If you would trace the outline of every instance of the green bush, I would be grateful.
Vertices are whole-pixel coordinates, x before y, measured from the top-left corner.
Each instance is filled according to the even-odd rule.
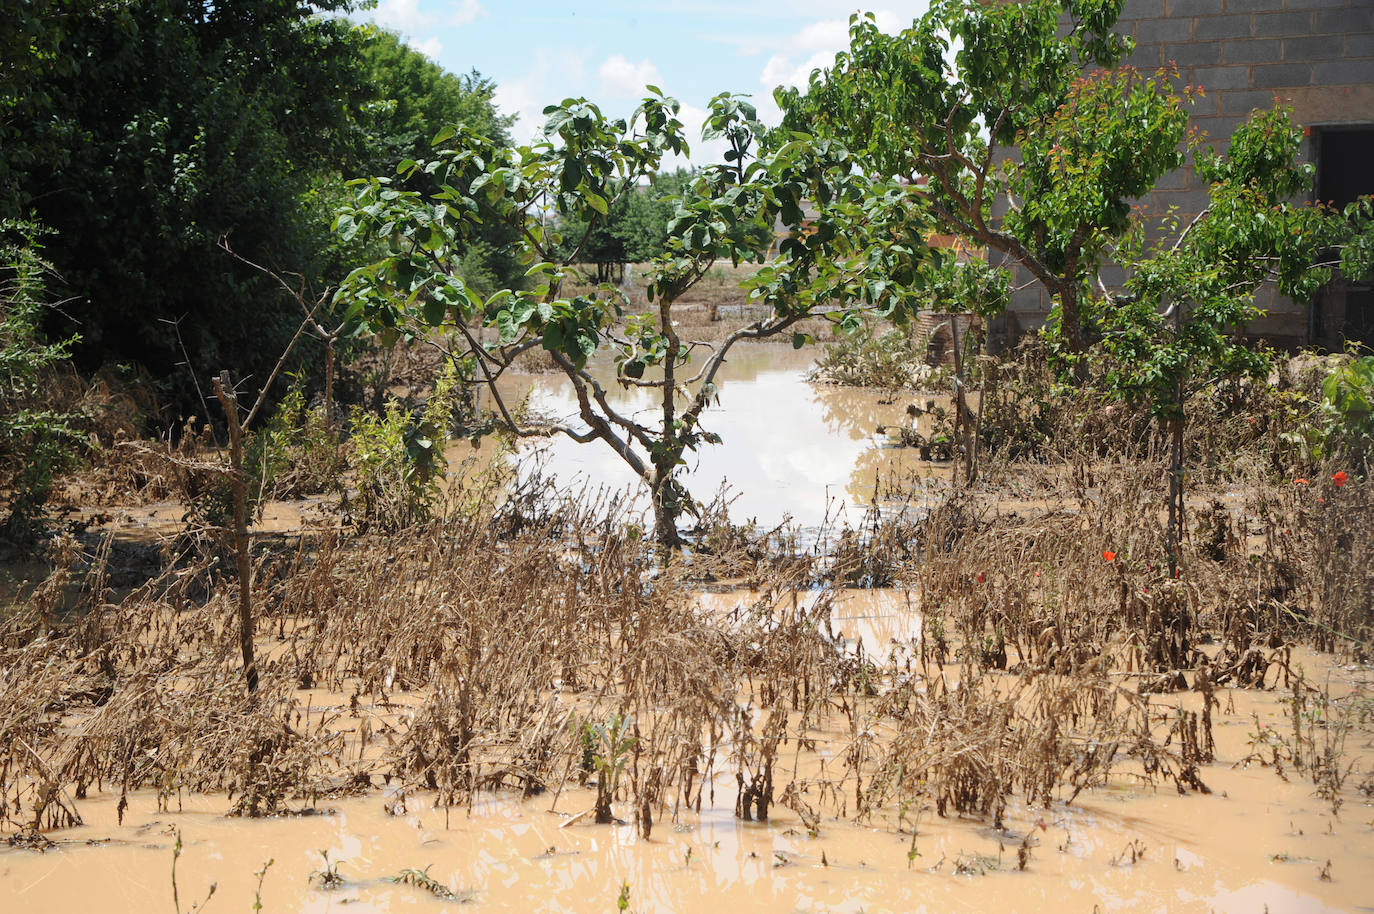
[[[442,478],[447,465],[442,452],[463,394],[458,373],[450,366],[436,381],[432,396],[420,411],[406,409],[393,397],[380,415],[356,409],[352,423],[351,451],[361,509],[360,526],[389,533],[431,518],[442,494]]]
[[[1322,387],[1323,399],[1322,408],[1327,421],[1325,431],[1327,453],[1332,456],[1339,454],[1360,461],[1369,456],[1374,445],[1374,356],[1364,356],[1343,362],[1324,380]]]
[[[908,333],[901,329],[894,329],[875,335],[873,326],[865,326],[826,346],[811,375],[812,380],[823,383],[883,389],[894,395],[901,390],[914,388],[919,385],[927,387],[938,386],[934,374],[923,362],[924,352],[916,346]]]
[[[269,498],[293,498],[328,492],[341,492],[344,465],[338,444],[323,407],[308,406],[301,378],[297,377],[281,400],[271,418],[250,440],[246,464],[256,492],[252,493],[259,501]]]
[[[0,497],[4,503],[4,518],[0,525],[0,535],[14,541],[29,541],[35,536],[42,511],[57,475],[78,463],[83,439],[73,427],[74,416],[57,407],[49,384],[54,368],[65,360],[76,337],[48,344],[38,330],[45,307],[50,266],[40,257],[39,229],[29,223],[0,222]]]

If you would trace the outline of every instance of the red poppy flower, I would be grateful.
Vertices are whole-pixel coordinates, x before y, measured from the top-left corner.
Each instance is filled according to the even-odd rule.
[[[977,581],[982,584],[985,580],[985,572],[979,572],[977,576]]]
[[[1113,562],[1117,554],[1113,551],[1103,550],[1102,554],[1104,561],[1109,562]]]
[[[1300,477],[1294,480],[1294,485],[1301,485],[1305,486],[1309,484],[1308,479]]]
[[[1336,472],[1332,477],[1332,481],[1337,487],[1341,487],[1346,483],[1348,476],[1344,470]]]

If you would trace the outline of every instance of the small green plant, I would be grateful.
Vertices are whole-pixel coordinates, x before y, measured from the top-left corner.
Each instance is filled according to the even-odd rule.
[[[981,876],[998,871],[1000,864],[998,858],[979,853],[965,854],[961,852],[954,860],[954,875]]]
[[[581,753],[578,767],[580,784],[585,785],[586,781],[596,770],[596,731],[589,721],[574,721],[573,726],[575,736],[581,746]]]
[[[384,531],[394,531],[428,519],[432,514],[441,494],[441,481],[446,465],[443,451],[458,403],[460,379],[457,371],[451,366],[436,380],[434,391],[422,410],[407,410],[395,399],[389,400],[381,416],[356,410],[353,419],[352,450],[364,525]]]
[[[269,858],[263,865],[261,869],[253,873],[257,878],[254,901],[252,908],[254,912],[259,912],[263,909],[262,898],[262,889],[265,878],[268,871],[275,861],[274,858]]]
[[[621,912],[628,911],[629,907],[630,891],[630,884],[627,882],[622,882],[617,899],[616,904],[617,910]]]
[[[173,848],[173,856],[171,870],[172,893],[176,914],[181,914],[177,876],[177,863],[183,851],[184,847],[180,828],[174,830],[175,841]],[[188,914],[194,914],[198,911],[203,911],[217,890],[217,882],[211,882],[206,897],[201,902],[192,904]]]
[[[317,883],[323,890],[332,890],[340,888],[345,884],[345,880],[338,871],[338,862],[330,862],[327,850],[321,850],[323,865],[322,869],[310,872],[307,881]]]
[[[876,335],[871,324],[866,324],[827,345],[812,374],[812,379],[823,383],[883,389],[890,403],[900,391],[914,387],[918,382],[926,380],[929,372],[908,333],[901,329],[892,329]]]
[[[390,881],[397,884],[409,885],[423,890],[440,899],[451,901],[465,900],[464,896],[454,891],[428,874],[432,864],[421,870],[408,867],[402,870],[397,876],[391,877]]]
[[[916,805],[917,809],[911,825],[911,841],[906,854],[908,869],[912,868],[917,857],[921,856],[917,846],[921,812],[919,801]],[[898,818],[899,828],[902,821],[906,817],[907,810],[912,803],[905,800],[901,805]]]
[[[324,408],[310,408],[306,399],[303,378],[297,375],[272,416],[250,441],[246,462],[254,482],[252,494],[259,506],[268,498],[287,498],[340,490],[342,485],[343,461]]]
[[[1342,361],[1324,381],[1322,387],[1322,410],[1327,420],[1323,429],[1326,454],[1342,453],[1358,461],[1374,451],[1374,354]]]
[[[628,761],[628,754],[634,747],[636,740],[630,733],[632,725],[628,717],[613,713],[607,723],[595,725],[596,748],[593,760],[597,774],[597,797],[595,811],[595,821],[599,824],[611,824],[614,820],[611,808],[611,803],[617,791],[619,779]]]

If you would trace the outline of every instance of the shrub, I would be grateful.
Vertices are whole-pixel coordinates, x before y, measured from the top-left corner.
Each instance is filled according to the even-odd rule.
[[[388,401],[381,415],[354,411],[351,443],[363,526],[388,531],[399,530],[430,517],[441,493],[441,481],[446,465],[443,450],[462,392],[458,373],[450,366],[436,381],[432,396],[421,411],[406,409],[394,398]]]
[[[40,256],[39,229],[28,223],[0,222],[0,490],[6,503],[0,535],[15,541],[30,541],[37,532],[38,520],[57,475],[78,463],[80,437],[73,426],[75,416],[56,407],[47,382],[56,366],[65,360],[76,337],[47,344],[39,331],[51,268]]]
[[[901,390],[921,387],[940,387],[933,371],[922,361],[922,353],[915,345],[906,330],[894,329],[876,335],[870,325],[842,337],[837,342],[826,345],[824,353],[811,373],[811,379],[823,383],[884,389],[893,397]]]
[[[1326,449],[1328,454],[1339,452],[1358,461],[1368,456],[1374,446],[1374,355],[1344,360],[1326,378],[1322,386],[1322,408],[1327,420],[1325,429]]]
[[[312,407],[307,404],[302,380],[297,377],[264,427],[252,437],[248,452],[248,467],[255,484],[254,496],[260,501],[266,497],[289,498],[342,490],[343,461],[324,406]]]

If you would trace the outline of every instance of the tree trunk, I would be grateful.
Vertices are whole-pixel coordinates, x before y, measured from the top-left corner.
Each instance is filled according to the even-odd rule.
[[[677,429],[676,392],[676,370],[680,343],[671,313],[673,298],[667,294],[659,297],[660,328],[668,344],[664,362],[664,383],[661,393],[663,439],[658,453],[652,456],[654,476],[651,488],[655,523],[655,541],[664,548],[673,548],[681,544],[677,532],[677,520],[681,513],[680,494],[673,485],[672,477],[682,450]]]
[[[337,340],[336,334],[324,338],[325,348],[325,363],[324,402],[326,425],[331,445],[338,445],[338,435],[335,422],[333,388],[334,390],[335,356],[334,346]]]
[[[1170,422],[1170,470],[1168,555],[1170,578],[1176,577],[1185,521],[1184,512],[1183,477],[1185,409],[1184,397],[1185,375],[1181,373],[1176,379],[1173,393],[1174,409]],[[1174,303],[1173,318],[1175,338],[1181,337],[1184,324],[1184,302],[1180,300]]]
[[[967,403],[962,344],[959,336],[957,315],[950,314],[951,343],[953,348],[955,368],[955,423],[956,443],[962,446],[965,471],[965,485],[972,485],[977,478],[976,453],[978,433],[973,414]]]
[[[239,638],[246,684],[249,693],[255,693],[258,687],[258,674],[254,653],[252,610],[250,541],[247,522],[247,482],[243,470],[243,441],[237,399],[227,371],[223,371],[214,381],[214,390],[225,410],[230,438],[230,465],[233,508],[233,531],[239,588],[238,603]]]
[[[1171,443],[1170,448],[1168,544],[1168,554],[1169,570],[1171,578],[1177,575],[1179,553],[1183,536],[1184,519],[1183,488],[1183,456],[1184,420],[1181,414],[1170,420]]]
[[[675,490],[671,478],[671,468],[664,468],[655,464],[655,479],[651,487],[651,495],[654,520],[654,541],[660,546],[666,548],[675,548],[682,543],[678,533],[677,522],[681,515],[680,493]]]

